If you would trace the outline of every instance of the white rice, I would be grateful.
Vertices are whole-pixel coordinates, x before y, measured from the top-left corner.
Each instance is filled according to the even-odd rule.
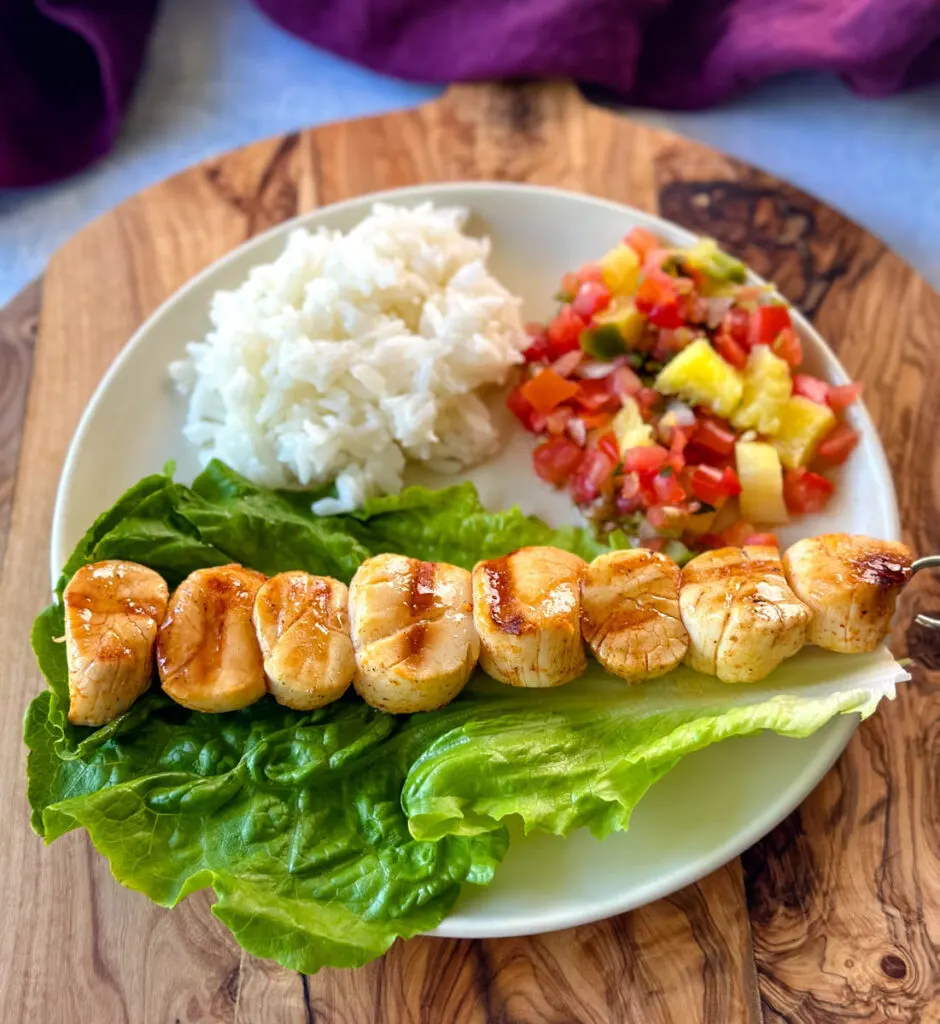
[[[407,460],[422,461],[441,471],[453,471],[485,459],[497,447],[497,434],[485,404],[475,392],[483,386],[503,383],[527,343],[520,316],[520,303],[486,269],[490,241],[464,235],[465,209],[437,208],[428,203],[413,209],[382,204],[347,234],[325,229],[293,231],[279,259],[253,269],[238,290],[216,293],[211,304],[211,329],[204,340],[187,345],[187,357],[170,365],[170,374],[190,402],[184,436],[199,448],[204,463],[216,456],[255,482],[274,487],[336,483],[337,497],[314,502],[317,514],[333,514],[358,508],[368,497],[399,492]]]

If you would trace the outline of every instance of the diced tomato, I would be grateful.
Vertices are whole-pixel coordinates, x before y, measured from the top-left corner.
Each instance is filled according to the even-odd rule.
[[[802,361],[802,346],[799,337],[792,328],[784,328],[772,343],[772,351],[789,365],[794,368],[799,366]]]
[[[795,374],[793,378],[793,394],[810,400],[823,405],[827,404],[830,387],[828,383],[818,378],[803,374]]]
[[[574,299],[580,287],[581,282],[577,274],[573,272],[569,272],[564,274],[560,283],[559,290],[556,297],[561,298],[565,301],[570,302]]]
[[[608,386],[606,379],[602,378],[598,380],[581,380],[575,390],[574,399],[579,406],[593,412],[605,409],[613,411],[617,409],[621,404],[619,396],[612,393]]]
[[[610,290],[601,281],[585,281],[580,287],[572,303],[572,310],[577,314],[587,320],[608,306],[611,298]]]
[[[582,459],[582,449],[571,440],[561,437],[554,437],[535,448],[533,455],[533,462],[536,474],[543,480],[556,486],[560,486],[566,483]]]
[[[783,483],[784,499],[788,510],[796,514],[813,513],[823,509],[834,491],[834,485],[823,476],[802,468],[785,470]]]
[[[589,263],[582,266],[577,272],[577,277],[582,284],[589,281],[603,282],[603,271],[601,267],[598,263]]]
[[[828,466],[842,465],[848,458],[859,442],[860,438],[858,433],[845,422],[836,425],[823,440],[819,445],[816,456],[819,461]]]
[[[652,232],[640,227],[635,227],[628,232],[623,241],[637,252],[641,259],[644,259],[648,252],[661,246],[660,241]]]
[[[698,465],[693,468],[690,477],[690,486],[693,494],[699,501],[715,506],[719,504],[722,498],[733,496],[740,493],[741,489],[740,483],[734,470],[729,465],[722,469],[707,465]]]
[[[720,534],[721,539],[724,544],[730,546],[742,546],[755,532],[754,525],[742,520],[732,524]]]
[[[629,472],[646,473],[652,474],[658,472],[666,462],[669,455],[666,449],[656,445],[633,447],[625,452],[623,459],[624,468]]]
[[[598,496],[602,487],[611,476],[616,463],[605,453],[595,449],[583,451],[581,460],[570,480],[570,488],[573,499],[579,504],[584,504],[593,500]]]
[[[684,501],[687,495],[678,478],[671,468],[666,467],[654,476],[653,485],[657,496],[662,503],[672,505]]]
[[[633,370],[626,366],[619,366],[605,378],[609,392],[619,398],[635,395],[642,387],[642,381]]]
[[[559,435],[564,434],[569,421],[574,414],[573,409],[568,405],[563,404],[558,406],[547,415],[546,420],[545,427],[548,432],[553,435]]]
[[[674,280],[662,272],[651,272],[640,284],[634,301],[637,310],[656,326],[673,329],[682,326],[684,322]]]
[[[828,393],[828,403],[833,410],[838,413],[845,410],[848,406],[857,401],[861,394],[862,386],[861,382],[855,382],[844,385],[830,387]]]
[[[587,325],[586,321],[575,313],[569,305],[565,305],[552,322],[548,325],[546,336],[553,356],[557,357],[567,352],[580,348],[580,335]]]
[[[651,537],[640,540],[638,546],[651,551],[661,552],[665,546],[666,542],[666,538],[660,537]],[[651,521],[651,525],[655,525],[650,519],[649,513],[647,513],[647,519]],[[665,522],[665,513],[662,520]],[[654,511],[650,508],[650,512]]]
[[[710,418],[699,418],[694,434],[695,443],[711,450],[720,455],[729,456],[733,453],[736,438],[733,430]]]
[[[639,477],[636,472],[629,472],[625,474],[615,499],[615,504],[617,511],[620,515],[628,515],[639,510],[642,506],[641,497],[641,486]]]
[[[791,328],[791,320],[789,310],[786,306],[780,305],[759,306],[750,317],[750,325],[749,342],[750,346],[761,344],[771,344],[783,330]]]
[[[744,347],[732,338],[729,334],[718,332],[714,340],[714,348],[725,361],[737,369],[743,370],[747,362],[747,353]]]
[[[649,274],[660,270],[670,255],[669,250],[663,247],[658,246],[647,251],[643,257],[642,270],[644,274]]]
[[[648,420],[656,406],[662,401],[662,396],[655,389],[647,387],[643,387],[633,396],[635,399],[645,420]]]
[[[598,437],[596,445],[597,449],[609,457],[615,465],[620,459],[620,454],[616,436],[613,431],[607,431]]]
[[[524,350],[523,357],[526,363],[542,361],[549,361],[552,357],[552,350],[547,338],[544,334],[532,337],[532,341],[528,348]]]
[[[547,414],[564,401],[576,395],[579,391],[579,385],[562,377],[549,367],[542,370],[523,384],[520,389],[523,396],[537,412]]]
[[[661,529],[666,525],[668,517],[666,510],[662,505],[655,504],[646,509],[646,517],[650,524],[656,529]]]
[[[753,533],[744,538],[742,545],[751,546],[768,546],[780,548],[778,539],[774,533],[766,532],[761,533]]]
[[[718,328],[718,332],[728,336],[742,347],[749,347],[751,314],[745,309],[735,306],[726,312]]]
[[[520,421],[527,430],[538,433],[536,422],[537,413],[533,406],[522,393],[522,386],[514,389],[507,398],[506,404],[509,409]]]

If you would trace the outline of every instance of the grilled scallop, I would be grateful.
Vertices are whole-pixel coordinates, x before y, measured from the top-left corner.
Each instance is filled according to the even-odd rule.
[[[724,548],[704,553],[694,558],[683,568],[679,599],[680,613],[691,643],[685,660],[692,668],[730,683],[759,681],[771,673],[782,661],[798,652],[804,644],[811,613],[787,585],[777,548],[768,546],[746,546],[742,548]]]
[[[675,668],[682,660],[688,648],[689,638],[679,614],[680,569],[673,560],[662,554],[639,548],[597,556],[589,565],[582,584],[581,601],[581,625],[583,635],[596,659],[610,672],[631,681],[655,678]]]
[[[565,551],[548,547],[527,547],[501,558],[479,562],[473,569],[473,605],[474,619],[481,643],[481,668],[498,681],[518,687],[551,687],[561,685],[578,677],[585,669],[586,659],[580,631],[580,585],[586,566],[582,559]]]
[[[365,561],[355,574],[349,588],[349,616],[356,662],[355,689],[369,705],[391,713],[409,713],[436,709],[452,701],[467,683],[479,655],[479,642],[473,627],[470,576],[466,570],[444,563],[425,562],[393,554],[381,554]]]
[[[253,703],[265,694],[265,682],[262,656],[251,618],[255,597],[266,579],[264,575],[236,564],[196,570],[183,581],[171,597],[167,613],[157,636],[157,662],[163,690],[176,702],[193,710],[213,713],[237,710]]]
[[[292,571],[279,574],[268,580],[259,590],[255,599],[252,618],[263,657],[268,689],[280,704],[299,710],[310,710],[321,707],[341,697],[348,687],[355,672],[354,653],[348,630],[347,608],[348,590],[344,584],[332,578],[315,576],[302,571]]]
[[[856,653],[874,650],[888,634],[898,594],[910,576],[912,553],[904,544],[845,534],[829,534],[796,542],[785,554],[783,564],[789,583],[800,599],[808,605],[813,614],[807,637],[808,642],[829,650],[845,653]]]
[[[153,649],[158,627],[166,612],[168,597],[167,584],[155,571],[133,562],[104,561],[81,567],[66,586],[63,597],[70,700],[68,718],[75,725],[101,726],[127,710],[150,686],[153,672]]]

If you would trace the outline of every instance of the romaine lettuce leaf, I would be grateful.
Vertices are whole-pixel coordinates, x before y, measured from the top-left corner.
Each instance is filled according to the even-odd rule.
[[[355,695],[305,715],[281,708],[269,698],[235,714],[205,715],[184,710],[155,688],[115,721],[97,730],[71,726],[66,719],[68,696],[61,607],[56,603],[38,617],[31,639],[49,688],[35,699],[27,712],[28,790],[34,828],[49,842],[74,827],[85,827],[118,880],[169,907],[200,887],[212,886],[218,899],[213,909],[247,950],[309,973],[324,965],[355,966],[381,954],[396,939],[433,928],[450,911],[464,883],[487,884],[506,850],[508,817],[561,835],[585,826],[599,836],[627,826],[633,808],[649,787],[687,753],[722,738],[767,729],[805,736],[840,711],[869,713],[897,676],[888,665],[837,656],[839,672],[818,652],[760,685],[730,688],[686,671],[645,686],[627,687],[594,668],[583,680],[555,692],[512,691],[478,676],[458,699],[439,712],[395,718],[366,707]],[[296,567],[348,580],[364,558],[386,550],[465,565],[530,544],[553,544],[591,557],[603,549],[585,530],[551,528],[516,509],[488,514],[469,483],[433,492],[419,487],[371,502],[356,515],[318,518],[309,511],[311,493],[265,491],[216,461],[188,488],[161,474],[141,481],[94,524],[68,560],[57,593],[80,564],[106,558],[130,558],[152,566],[173,586],[195,568],[236,560],[268,573]]]

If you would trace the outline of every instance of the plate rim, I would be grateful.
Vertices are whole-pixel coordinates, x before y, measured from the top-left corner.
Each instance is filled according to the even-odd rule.
[[[378,202],[406,201],[418,197],[438,204],[450,196],[472,192],[521,192],[542,194],[608,208],[621,215],[625,213],[643,226],[692,239],[698,234],[670,220],[631,205],[591,193],[553,186],[486,180],[424,183],[365,193],[306,211],[254,235],[213,261],[173,292],[141,323],[115,357],[90,396],[69,443],[55,495],[50,538],[50,577],[53,591],[68,553],[64,546],[64,513],[81,448],[106,391],[145,338],[179,301],[222,268],[279,235],[285,236],[328,214]],[[651,903],[711,874],[758,841],[798,807],[841,755],[859,724],[858,715],[846,713],[829,725],[832,734],[818,753],[783,792],[787,799],[776,798],[767,811],[724,843],[669,874],[661,874],[623,899],[609,898],[586,905],[581,911],[530,913],[526,927],[510,924],[500,927],[460,916],[459,907],[426,935],[465,939],[518,937],[592,923]],[[874,440],[872,456],[878,475],[888,482],[889,539],[901,539],[900,516],[895,485],[881,438],[863,401],[854,410],[862,430]],[[835,352],[800,310],[789,304],[799,333],[823,352],[838,383],[851,380]],[[749,279],[757,283],[768,282],[748,268]],[[473,210],[471,201],[453,202]]]

